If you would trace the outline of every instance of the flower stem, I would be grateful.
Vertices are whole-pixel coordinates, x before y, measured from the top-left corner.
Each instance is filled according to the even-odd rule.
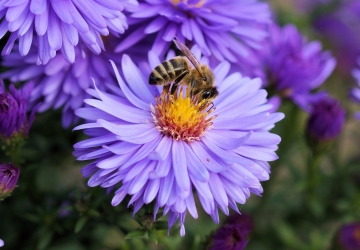
[[[317,189],[319,183],[319,179],[318,172],[321,159],[321,154],[312,151],[310,154],[309,158],[309,162],[307,166],[307,190],[306,188],[307,196],[307,200],[311,208],[315,208],[315,207],[318,202],[318,197],[316,193],[316,189]]]

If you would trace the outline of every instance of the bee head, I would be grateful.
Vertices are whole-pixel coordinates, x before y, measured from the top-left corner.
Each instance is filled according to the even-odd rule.
[[[217,87],[212,87],[207,89],[206,89],[200,93],[199,97],[199,101],[206,100],[209,102],[216,98],[217,94],[218,96],[218,92],[216,88]]]

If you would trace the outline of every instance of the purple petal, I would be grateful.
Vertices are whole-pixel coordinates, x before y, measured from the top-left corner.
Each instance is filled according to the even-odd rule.
[[[196,151],[196,155],[201,162],[205,165],[207,169],[213,172],[218,173],[226,169],[226,166],[224,166],[218,162],[204,149],[200,143],[196,142],[192,142],[190,145],[190,146],[195,153]]]
[[[33,35],[33,31],[31,27],[23,36],[19,38],[19,51],[22,56],[23,56],[27,55],[30,49],[32,43]],[[29,79],[31,78],[26,78]]]
[[[161,179],[160,188],[159,186],[158,202],[160,207],[163,207],[167,202],[171,192],[173,186],[174,180],[174,178],[173,171],[170,171],[167,177]]]
[[[62,44],[62,38],[60,22],[59,18],[50,10],[49,20],[49,24],[48,31],[47,30],[49,44],[54,50],[58,50],[61,48]]]
[[[132,152],[140,147],[142,145],[137,144],[133,144],[128,142],[121,141],[116,143],[115,143],[108,146],[102,146],[107,149],[113,153],[118,155],[125,154]],[[110,139],[110,135],[106,135],[106,139],[108,136]],[[112,135],[111,137],[112,139],[114,135]],[[116,135],[115,138],[116,140]]]
[[[193,194],[194,193],[190,192],[188,197],[185,200],[186,206],[189,212],[192,216],[193,218],[197,219],[198,217],[198,215],[194,199]]]
[[[185,149],[186,161],[188,165],[188,170],[190,175],[194,178],[202,182],[206,182],[208,181],[210,177],[209,173],[204,164],[196,155],[191,148],[187,145],[185,145],[184,148]]]
[[[78,44],[79,38],[78,32],[74,26],[70,24],[62,23],[62,27],[66,35],[67,39],[70,43],[72,46],[76,46]]]
[[[150,152],[149,157],[148,155],[149,159],[163,161],[167,158],[171,149],[172,141],[172,139],[167,136],[163,136],[162,139],[159,144],[154,151]]]
[[[46,32],[48,27],[49,11],[50,10],[47,10],[41,14],[39,14],[35,15],[35,29],[37,33],[39,36],[43,36]],[[46,1],[48,0],[43,0]]]
[[[28,6],[28,2],[26,1],[22,3],[13,7],[10,7],[7,11],[6,15],[6,19],[9,23],[14,21],[20,17],[21,15],[25,15],[25,17],[27,16],[27,12],[25,10]]]
[[[148,179],[148,173],[152,170],[151,166],[147,166],[140,175],[139,175],[130,182],[129,183],[129,188],[128,193],[131,195],[137,193],[146,183]]]
[[[126,196],[127,192],[124,187],[123,185],[122,187],[117,190],[116,193],[113,198],[111,202],[112,206],[116,206],[119,205],[124,198]]]
[[[38,15],[42,14],[46,11],[47,7],[48,0],[31,0],[30,7],[30,11],[34,14]]]
[[[111,169],[118,166],[119,167],[128,161],[135,153],[131,153],[127,154],[121,155],[116,155],[103,160],[97,163],[97,167],[103,169]]]
[[[219,147],[226,150],[232,150],[239,147],[240,146],[247,142],[252,135],[253,134],[252,131],[250,131],[244,136],[240,138],[231,138],[223,136],[219,134],[213,133],[208,133],[206,136],[206,138]]]
[[[189,194],[191,189],[190,186],[190,181],[187,168],[186,157],[184,147],[184,145],[182,141],[174,141],[173,144],[172,152],[173,164],[173,168],[176,181],[180,188],[180,193],[177,194],[182,198],[186,198]]]
[[[73,19],[69,10],[69,1],[65,0],[51,0],[51,4],[53,9],[58,17],[59,18],[65,23],[69,24],[73,23]],[[31,0],[33,1],[35,0]]]
[[[149,180],[149,182],[144,194],[144,202],[145,204],[149,204],[156,196],[158,192],[160,185],[160,179],[155,179],[153,180]]]
[[[210,174],[209,186],[215,200],[219,205],[219,206],[223,207],[223,208],[228,206],[228,198],[226,192],[222,183],[218,175],[213,173]]]
[[[144,110],[149,110],[150,112],[150,105],[137,98],[123,81],[113,61],[110,61],[115,72],[116,77],[122,91],[129,101],[135,106]],[[124,56],[128,57],[128,56],[124,55],[123,57],[124,58]]]
[[[162,27],[163,28],[166,23],[166,18],[160,16],[156,18],[151,22],[151,23],[147,25],[144,31],[144,33],[149,34],[159,31]]]
[[[112,134],[108,134],[110,135],[106,135],[98,137],[87,139],[74,144],[74,148],[77,149],[94,147],[101,146],[108,143],[116,141],[116,136]]]
[[[254,146],[242,146],[235,150],[233,150],[237,153],[243,156],[254,159],[259,160],[268,161],[272,161],[278,159],[278,157],[274,151],[273,149],[269,148]]]

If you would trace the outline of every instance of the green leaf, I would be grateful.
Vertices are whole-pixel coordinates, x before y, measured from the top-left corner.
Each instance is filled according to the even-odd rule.
[[[87,216],[88,215],[92,217],[100,217],[100,213],[97,211],[93,209],[89,209],[87,212]]]
[[[38,238],[40,238],[37,245],[37,249],[42,250],[47,248],[47,247],[50,243],[53,237],[53,232],[48,230],[48,229],[43,228],[43,230],[41,230],[41,237]]]
[[[286,246],[290,247],[293,249],[307,249],[304,243],[301,241],[296,233],[293,228],[288,225],[288,224],[284,222],[278,221],[276,224],[275,228],[280,238]]]
[[[150,240],[156,244],[158,244],[158,236],[157,232],[155,228],[153,228],[148,232],[148,236]]]
[[[88,217],[81,217],[77,222],[75,226],[75,233],[77,233],[81,231],[81,230],[85,225],[88,219]]]
[[[144,237],[148,235],[148,231],[147,231],[144,229],[137,229],[129,233],[125,236],[125,239],[129,239],[141,237]]]

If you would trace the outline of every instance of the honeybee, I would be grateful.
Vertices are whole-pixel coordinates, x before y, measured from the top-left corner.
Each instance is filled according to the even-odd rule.
[[[214,76],[210,69],[205,65],[201,65],[197,59],[186,46],[174,37],[173,41],[186,57],[181,56],[177,56],[174,58],[163,62],[154,68],[149,77],[149,84],[154,85],[165,85],[165,91],[168,91],[172,81],[174,83],[171,92],[176,91],[178,83],[190,86],[190,97],[195,96],[199,102],[206,100],[208,104],[219,94],[214,84]],[[189,61],[193,64],[195,68],[190,67]]]

